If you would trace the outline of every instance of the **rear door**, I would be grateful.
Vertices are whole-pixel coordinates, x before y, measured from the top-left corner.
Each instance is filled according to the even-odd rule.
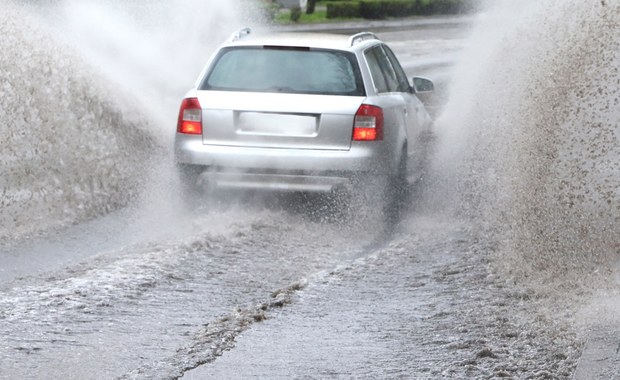
[[[386,120],[386,129],[387,127],[387,120],[391,120],[392,128],[400,130],[396,133],[403,133],[408,141],[408,153],[412,153],[415,141],[420,130],[419,126],[418,117],[421,104],[411,91],[411,88],[405,73],[392,51],[386,45],[382,44],[373,47],[364,52],[369,66],[375,87],[382,101]]]
[[[383,48],[390,63],[398,84],[398,90],[402,96],[407,108],[407,128],[408,134],[411,139],[417,139],[417,135],[422,131],[422,129],[428,122],[429,117],[422,102],[417,97],[412,90],[406,74],[392,50],[387,45],[383,45]],[[410,144],[410,149],[413,148],[413,144]]]
[[[372,77],[373,82],[377,95],[373,97],[369,98],[369,100],[382,108],[384,113],[384,123],[385,131],[384,138],[390,142],[393,146],[395,158],[400,154],[400,148],[405,140],[407,135],[407,128],[410,111],[407,99],[403,95],[404,87],[399,84],[398,78],[381,44],[368,49],[364,52],[365,58]]]

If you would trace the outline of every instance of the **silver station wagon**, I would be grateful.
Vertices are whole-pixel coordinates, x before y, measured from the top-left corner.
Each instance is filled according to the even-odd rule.
[[[296,33],[254,34],[247,28],[237,32],[219,48],[204,68],[194,88],[187,93],[180,108],[175,144],[175,160],[185,189],[192,191],[210,189],[251,189],[279,191],[333,193],[338,192],[374,192],[385,198],[407,183],[408,165],[418,152],[416,140],[424,130],[428,130],[431,120],[417,94],[434,90],[431,80],[415,77],[411,84],[392,50],[372,33],[366,32],[350,36],[310,33]]]

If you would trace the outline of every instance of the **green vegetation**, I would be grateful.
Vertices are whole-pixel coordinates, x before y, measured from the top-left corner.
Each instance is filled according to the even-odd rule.
[[[308,14],[303,11],[296,23],[316,23],[336,21],[347,20],[354,19],[351,17],[347,17],[327,18],[327,12],[325,7],[317,7],[312,14]],[[279,24],[288,24],[296,21],[292,21],[292,11],[283,9],[276,13],[274,19],[274,23]]]
[[[307,12],[302,12],[298,9],[289,10],[281,9],[275,13],[273,18],[274,22],[279,24],[296,23],[315,23],[333,21],[357,19],[379,19],[438,14],[455,14],[465,12],[471,9],[473,0],[331,0],[327,1],[315,1],[311,2]]]
[[[401,17],[417,15],[446,14],[454,14],[462,12],[468,8],[470,0],[370,0],[348,1],[332,1],[326,2],[326,18],[343,17],[361,17],[365,19],[384,19],[390,17]]]

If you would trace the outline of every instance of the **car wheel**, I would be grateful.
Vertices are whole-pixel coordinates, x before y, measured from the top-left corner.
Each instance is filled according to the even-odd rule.
[[[386,222],[391,225],[397,223],[400,219],[402,213],[406,206],[407,197],[409,193],[409,186],[407,178],[407,148],[405,147],[402,152],[399,161],[396,171],[390,176],[387,192],[388,198],[385,203],[385,212]]]

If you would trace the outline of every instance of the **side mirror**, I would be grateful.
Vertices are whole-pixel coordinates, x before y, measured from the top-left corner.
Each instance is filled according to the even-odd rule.
[[[434,91],[434,83],[430,80],[426,78],[418,77],[413,77],[413,88],[416,94],[417,93],[429,93],[433,91]]]

